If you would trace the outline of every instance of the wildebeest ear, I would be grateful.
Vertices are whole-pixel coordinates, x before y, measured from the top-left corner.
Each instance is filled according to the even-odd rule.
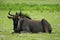
[[[13,16],[6,16],[10,19],[13,19]]]

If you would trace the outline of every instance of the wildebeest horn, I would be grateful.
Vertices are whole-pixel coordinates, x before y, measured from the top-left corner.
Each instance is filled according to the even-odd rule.
[[[22,16],[22,12],[21,9],[19,15]]]
[[[6,16],[10,19],[14,17],[11,16]]]
[[[10,8],[10,11],[7,13],[11,16],[15,16],[11,14],[10,15],[11,10]]]

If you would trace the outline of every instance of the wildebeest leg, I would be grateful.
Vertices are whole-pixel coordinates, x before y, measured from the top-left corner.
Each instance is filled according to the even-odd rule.
[[[25,20],[22,26],[22,30],[28,32],[30,32],[29,23],[26,21]]]
[[[28,27],[26,28],[27,32],[30,32],[30,28]]]
[[[30,32],[30,30],[29,26],[24,26],[23,29],[23,31]]]

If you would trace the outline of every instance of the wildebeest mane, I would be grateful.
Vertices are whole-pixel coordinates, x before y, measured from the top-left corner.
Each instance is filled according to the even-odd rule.
[[[24,14],[20,11],[19,16],[21,17],[25,17],[29,19],[32,19],[28,16],[30,15]]]

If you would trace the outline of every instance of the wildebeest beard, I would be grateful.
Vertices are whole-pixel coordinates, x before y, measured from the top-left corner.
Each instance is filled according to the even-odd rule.
[[[13,23],[14,29],[14,31],[16,27],[17,28],[18,23],[18,19],[13,19]]]

